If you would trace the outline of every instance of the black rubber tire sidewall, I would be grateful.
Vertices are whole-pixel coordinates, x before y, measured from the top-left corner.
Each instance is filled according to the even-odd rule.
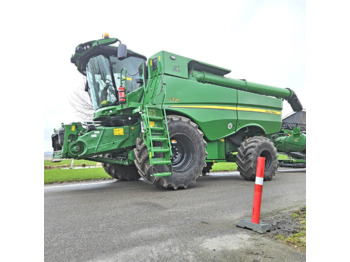
[[[256,175],[257,163],[257,158],[260,156],[266,156],[264,174],[264,180],[270,181],[276,173],[278,166],[277,153],[276,149],[273,144],[268,138],[264,137],[251,137],[244,141],[238,149],[237,158],[236,162],[238,166],[238,170],[243,178],[247,180],[254,180]]]

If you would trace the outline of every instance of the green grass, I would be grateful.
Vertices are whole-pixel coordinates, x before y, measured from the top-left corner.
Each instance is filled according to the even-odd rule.
[[[291,158],[285,155],[279,154],[278,155],[278,159],[285,160],[285,159],[289,159]]]
[[[103,168],[85,168],[83,169],[45,169],[44,172],[44,184],[57,183],[77,181],[95,180],[108,179],[112,179],[104,170]]]
[[[237,166],[236,163],[230,162],[218,162],[220,163],[215,163],[212,168],[211,171],[211,172],[226,171],[235,171],[237,170]]]
[[[72,160],[70,159],[66,159],[68,160],[63,160],[59,162],[52,162],[49,160],[44,160],[44,166],[58,166],[69,165],[70,167]],[[85,163],[86,165],[95,166],[96,166],[97,162],[86,160],[74,160],[74,166],[80,166]]]

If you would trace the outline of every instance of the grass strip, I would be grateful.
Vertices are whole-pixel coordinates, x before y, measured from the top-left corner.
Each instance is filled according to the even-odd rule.
[[[85,168],[83,169],[45,169],[44,172],[44,184],[57,183],[67,182],[78,181],[97,180],[112,179],[104,170],[103,168]]]
[[[44,166],[56,166],[71,165],[72,159],[66,159],[59,162],[52,162],[49,160],[44,160]],[[84,164],[88,166],[96,166],[97,162],[93,161],[85,160],[74,160],[74,166],[82,166],[80,165]]]
[[[237,169],[237,164],[232,162],[220,162],[218,163],[214,163],[211,170],[209,171],[211,172],[228,171],[236,171]]]

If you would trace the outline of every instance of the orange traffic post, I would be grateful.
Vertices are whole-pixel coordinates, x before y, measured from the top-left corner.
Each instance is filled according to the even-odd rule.
[[[244,228],[252,229],[252,230],[260,233],[264,233],[270,230],[271,226],[272,225],[268,224],[260,223],[260,212],[262,196],[263,186],[264,177],[265,159],[264,157],[258,157],[257,162],[257,166],[255,183],[254,196],[253,205],[252,216],[251,220],[241,220],[236,226]]]
[[[259,224],[260,218],[260,212],[262,195],[263,185],[264,176],[265,158],[263,157],[258,157],[257,163],[257,167],[255,184],[254,197],[253,206],[252,217],[251,222],[254,223]]]

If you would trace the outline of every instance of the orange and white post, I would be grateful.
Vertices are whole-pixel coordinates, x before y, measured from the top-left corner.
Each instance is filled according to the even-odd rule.
[[[269,224],[260,223],[260,213],[262,197],[263,185],[264,178],[265,158],[263,157],[258,157],[257,162],[257,166],[255,183],[254,194],[253,207],[252,216],[251,220],[241,220],[237,225],[238,227],[247,228],[260,233],[264,233],[271,229],[271,225]]]
[[[262,195],[264,176],[265,158],[263,157],[258,157],[257,162],[257,167],[255,183],[254,195],[253,206],[252,217],[251,222],[254,223],[259,224],[260,220],[260,212],[262,196]]]

